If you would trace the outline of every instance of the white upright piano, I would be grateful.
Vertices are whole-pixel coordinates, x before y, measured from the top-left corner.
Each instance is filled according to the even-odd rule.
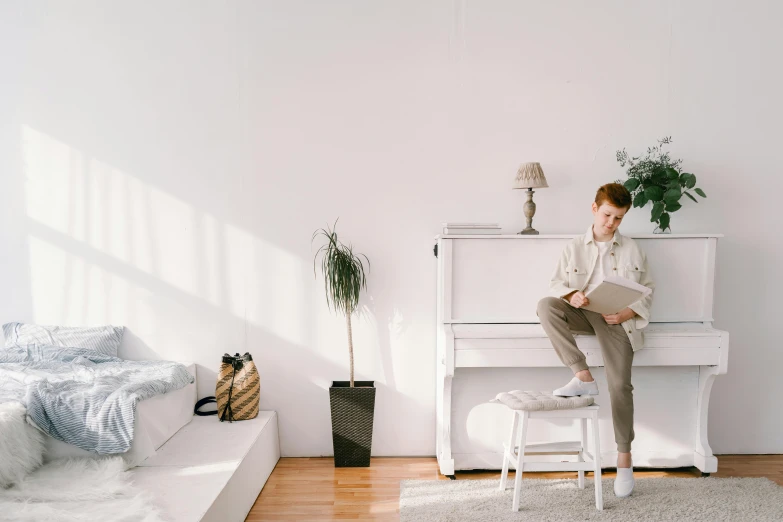
[[[573,374],[561,363],[539,323],[535,310],[538,300],[548,295],[549,281],[562,249],[575,235],[437,235],[437,405],[436,450],[441,474],[452,476],[457,469],[501,469],[503,444],[511,417],[505,406],[487,403],[499,392],[515,389],[549,391],[566,383]],[[707,437],[709,396],[715,376],[727,373],[729,334],[712,327],[716,250],[719,234],[660,234],[631,236],[647,254],[649,267],[656,285],[650,324],[645,330],[645,347],[635,353],[632,382],[634,387],[635,439],[632,444],[634,467],[672,467],[695,466],[704,473],[717,472],[717,459],[713,454]],[[599,384],[599,394],[602,461],[607,468],[616,466],[616,446],[600,347],[594,336],[579,336],[576,341]],[[531,423],[528,441],[574,440],[577,428],[566,420],[562,423]]]

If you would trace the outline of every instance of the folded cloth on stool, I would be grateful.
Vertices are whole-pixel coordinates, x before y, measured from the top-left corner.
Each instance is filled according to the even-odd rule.
[[[497,395],[495,399],[488,401],[494,403],[500,403],[505,405],[514,410],[531,411],[538,411],[561,410],[572,409],[584,407],[594,404],[594,397],[590,396],[584,396],[562,397],[553,395],[551,392],[514,390],[509,392],[502,392]]]

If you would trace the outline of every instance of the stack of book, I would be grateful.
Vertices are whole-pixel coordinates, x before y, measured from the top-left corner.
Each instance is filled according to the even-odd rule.
[[[501,230],[499,224],[495,223],[465,223],[443,222],[443,234],[452,235],[460,234],[463,235],[482,235],[501,234]]]

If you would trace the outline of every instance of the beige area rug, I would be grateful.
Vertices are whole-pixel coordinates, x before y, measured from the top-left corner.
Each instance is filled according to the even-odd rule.
[[[783,488],[767,478],[637,478],[634,491],[630,497],[621,499],[614,496],[612,478],[603,479],[604,511],[598,511],[595,506],[595,495],[592,479],[585,479],[585,489],[578,489],[576,479],[523,479],[520,511],[515,513],[511,509],[513,490],[498,491],[499,480],[469,480],[443,481],[411,480],[401,481],[400,518],[401,522],[420,521],[436,522],[445,521],[534,521],[538,522],[582,520],[630,521],[640,522],[655,521],[726,521],[739,522],[783,520]],[[509,486],[514,486],[511,478]]]

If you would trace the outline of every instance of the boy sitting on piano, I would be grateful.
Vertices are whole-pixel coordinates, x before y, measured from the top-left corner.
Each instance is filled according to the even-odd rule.
[[[632,203],[631,194],[622,184],[610,183],[599,188],[592,206],[594,220],[587,232],[571,241],[564,250],[550,282],[550,296],[539,301],[537,311],[542,325],[561,361],[576,374],[569,383],[552,393],[561,396],[598,395],[598,387],[591,374],[584,355],[577,347],[573,334],[595,334],[601,347],[609,391],[616,443],[618,448],[617,475],[614,485],[616,497],[626,497],[630,495],[635,484],[631,458],[631,443],[634,438],[633,421],[633,387],[631,383],[633,353],[643,347],[642,329],[649,323],[652,293],[626,308],[610,315],[600,314],[582,308],[590,303],[585,294],[599,285],[607,276],[614,275],[629,279],[653,290],[654,286],[648,270],[646,257],[634,240],[621,235],[617,229]]]

